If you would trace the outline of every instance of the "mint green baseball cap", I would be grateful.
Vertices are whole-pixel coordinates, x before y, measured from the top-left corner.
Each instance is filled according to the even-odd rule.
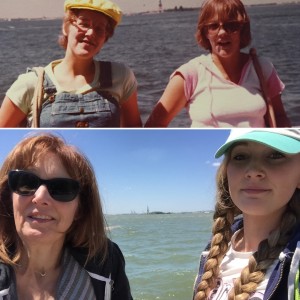
[[[300,129],[292,128],[269,128],[255,129],[232,129],[228,138],[224,144],[218,149],[215,155],[215,158],[219,158],[228,151],[231,146],[237,142],[244,141],[250,141],[260,143],[275,149],[281,152],[288,154],[295,154],[300,153]]]

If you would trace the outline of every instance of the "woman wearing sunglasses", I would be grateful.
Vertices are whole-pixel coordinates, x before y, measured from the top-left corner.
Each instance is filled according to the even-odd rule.
[[[0,111],[0,127],[18,127],[25,121],[29,122],[27,126],[40,127],[141,127],[140,115],[137,103],[137,83],[133,72],[125,64],[113,62],[100,62],[94,58],[100,51],[109,38],[113,36],[115,28],[121,20],[121,12],[119,7],[108,0],[65,0],[64,6],[65,12],[62,28],[62,35],[59,41],[61,46],[66,50],[64,58],[52,62],[44,68],[43,79],[34,71],[20,75],[7,92]],[[35,97],[34,92],[42,89],[40,96]],[[40,106],[34,103],[42,103]]]
[[[191,127],[265,127],[264,115],[266,114],[266,105],[262,93],[259,80],[249,55],[240,51],[251,43],[250,21],[241,0],[208,0],[203,3],[200,13],[196,37],[200,46],[209,51],[209,54],[197,57],[180,67],[172,74],[169,82],[164,92],[145,125],[147,127],[166,127],[179,112],[186,106],[191,120]],[[281,100],[281,96],[284,86],[280,80],[272,64],[265,58],[259,58],[269,89],[269,94],[276,109],[275,111],[278,127],[290,127],[290,123],[287,117]]]
[[[288,300],[299,299],[300,235],[300,131],[291,129],[233,129],[226,142],[220,147],[215,156],[217,158],[225,155],[217,173],[217,195],[211,241],[202,254],[200,260],[199,272],[196,279],[194,293],[194,300],[210,299],[208,300],[249,299]]]
[[[5,299],[100,299],[107,300],[132,299],[129,283],[125,271],[125,263],[123,255],[118,246],[107,238],[105,230],[105,222],[95,176],[93,169],[86,157],[73,147],[67,144],[59,138],[50,134],[41,134],[24,139],[12,150],[5,160],[0,171],[0,295]]]

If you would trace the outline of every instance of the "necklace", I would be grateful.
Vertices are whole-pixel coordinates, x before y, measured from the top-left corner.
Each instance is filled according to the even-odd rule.
[[[47,274],[48,273],[44,271],[44,272],[35,271],[35,273],[39,274],[41,277],[45,277]],[[22,266],[20,263],[18,266],[19,269],[23,267]]]
[[[48,274],[46,272],[42,272],[44,273],[36,271],[36,273],[37,273],[42,277],[44,277]]]

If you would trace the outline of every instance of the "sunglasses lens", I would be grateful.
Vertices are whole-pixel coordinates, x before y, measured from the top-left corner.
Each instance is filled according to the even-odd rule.
[[[219,28],[219,24],[217,23],[212,23],[207,25],[208,32],[216,32]]]
[[[43,180],[31,172],[14,170],[9,172],[8,179],[8,183],[10,188],[13,192],[23,196],[30,196],[34,194],[41,184],[45,184],[51,197],[56,200],[62,202],[66,202],[71,201],[78,195],[80,188],[79,183],[75,180],[67,178],[56,178],[47,180]]]
[[[20,171],[10,171],[9,173],[8,182],[10,187],[12,191],[20,195],[29,196],[29,195],[33,195],[38,188],[39,186],[39,178],[33,174],[28,172]]]
[[[229,23],[224,23],[224,25],[223,25],[226,32],[231,33],[238,32],[236,31],[240,30],[241,26],[241,23],[239,22],[227,22]]]
[[[52,179],[48,181],[47,186],[49,192],[53,199],[58,200],[56,201],[66,202],[71,201],[78,195],[79,191],[79,183],[76,181],[72,179],[62,178],[58,178],[56,179]]]
[[[206,25],[207,31],[210,34],[217,34],[221,27],[228,33],[234,33],[240,30],[242,26],[242,23],[238,21],[233,21],[229,22],[226,22],[222,24],[220,23],[211,23]]]

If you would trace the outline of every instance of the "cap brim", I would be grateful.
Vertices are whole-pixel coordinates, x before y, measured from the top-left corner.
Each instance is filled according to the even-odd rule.
[[[263,144],[274,149],[287,154],[295,154],[300,153],[300,137],[297,139],[290,136],[285,135],[274,132],[262,131],[252,131],[244,134],[233,139],[232,140],[228,139],[225,144],[220,147],[215,154],[215,158],[218,158],[228,151],[229,148],[234,144],[238,142],[247,141],[251,141]]]

